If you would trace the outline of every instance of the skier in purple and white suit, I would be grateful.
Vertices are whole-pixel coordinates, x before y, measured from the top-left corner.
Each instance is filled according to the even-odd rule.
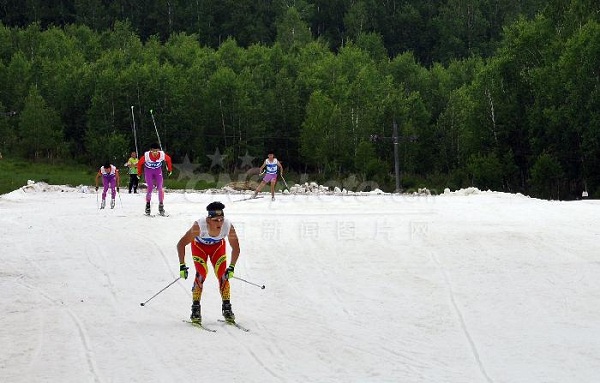
[[[120,182],[119,170],[113,165],[108,162],[106,162],[99,170],[96,176],[95,182],[96,184],[96,192],[98,189],[98,181],[101,176],[103,185],[102,200],[100,209],[104,209],[106,201],[106,196],[109,188],[111,191],[111,208],[114,208],[115,202],[116,193],[118,190],[118,186]]]
[[[147,186],[145,214],[150,214],[150,204],[153,190],[156,185],[158,193],[159,203],[159,214],[164,214],[164,207],[163,203],[164,197],[163,183],[162,166],[164,162],[166,162],[169,175],[172,173],[172,164],[170,156],[160,149],[158,144],[153,143],[148,151],[139,159],[138,165],[138,176],[141,176],[143,169],[145,179]]]
[[[283,167],[281,163],[274,156],[273,150],[268,152],[268,157],[260,168],[261,173],[266,167],[266,173],[261,182],[256,189],[252,197],[252,198],[256,198],[258,194],[267,183],[270,183],[270,188],[272,200],[275,200],[275,186],[277,179],[278,169],[280,175],[283,175]]]

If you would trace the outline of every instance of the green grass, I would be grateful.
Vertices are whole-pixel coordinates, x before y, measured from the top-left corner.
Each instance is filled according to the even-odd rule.
[[[28,180],[32,180],[38,182],[45,182],[49,184],[78,186],[76,185],[93,185],[97,169],[79,165],[54,164],[30,162],[23,160],[14,160],[5,158],[0,160],[0,194],[5,194],[26,185]]]
[[[54,185],[69,185],[73,186],[84,185],[94,186],[96,174],[101,165],[95,167],[73,164],[53,164],[33,162],[22,160],[15,160],[4,157],[0,162],[0,194],[6,194],[19,188],[26,185],[28,180],[32,180],[38,182],[44,182]],[[187,188],[200,189],[204,189],[215,187],[216,182],[210,182],[200,181],[190,184],[189,180],[177,180],[176,172],[171,177],[165,179],[165,187],[172,189],[183,189]],[[121,173],[121,178],[120,187],[126,189],[129,179],[126,169],[120,169]]]

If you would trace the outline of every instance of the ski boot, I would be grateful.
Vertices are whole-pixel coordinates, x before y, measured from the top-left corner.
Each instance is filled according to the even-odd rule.
[[[100,207],[100,209],[104,209],[105,207],[105,205],[106,201],[104,200],[102,200]]]
[[[234,323],[235,321],[235,316],[232,310],[231,304],[228,300],[224,300],[222,304],[222,313],[226,321],[230,323]]]
[[[201,322],[201,307],[199,302],[193,302],[192,306],[191,307],[191,314],[190,318],[191,322],[200,324]]]
[[[146,202],[145,213],[146,215],[150,215],[151,211],[150,206],[150,202]]]
[[[116,200],[112,199],[110,205],[111,209],[114,209],[115,205],[115,201]]]
[[[164,216],[165,214],[164,206],[163,203],[159,203],[158,209],[159,213],[159,215]]]

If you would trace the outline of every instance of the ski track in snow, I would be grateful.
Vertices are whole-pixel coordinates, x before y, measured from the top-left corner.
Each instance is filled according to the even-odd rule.
[[[94,382],[102,382],[99,376],[98,369],[95,362],[94,355],[89,337],[86,329],[82,322],[72,310],[66,308],[66,313],[76,326],[77,331],[84,353],[89,372],[92,377]],[[35,287],[23,282],[19,282],[20,285],[52,305],[55,308],[59,308],[62,310],[64,307],[64,302],[53,298],[42,291],[39,287]],[[41,327],[39,339],[34,355],[30,363],[30,367],[34,369],[36,362],[42,353],[42,346],[45,333],[44,332],[43,328],[48,327],[48,320],[42,317],[43,323]]]
[[[448,272],[440,262],[434,251],[432,252],[431,257],[438,267],[444,278],[444,282],[447,287],[450,301],[459,322],[462,330],[467,340],[475,361],[482,375],[486,381],[492,383],[493,381],[488,374],[482,361],[473,338],[470,333],[463,314],[453,290],[450,276]]]
[[[106,270],[107,261],[106,248],[105,244],[95,236],[90,236],[90,243],[92,243],[96,250],[95,252],[88,252],[86,255],[87,260],[94,268],[97,271],[103,276],[106,281],[114,303],[116,303],[118,294],[110,276],[110,272]],[[97,233],[100,235],[110,235],[105,229],[103,233]],[[103,265],[96,261],[96,259],[101,260]]]
[[[239,329],[235,328],[226,329],[231,337],[235,340],[237,344],[243,348],[246,352],[256,363],[258,367],[265,371],[268,377],[277,379],[278,380],[284,380],[284,378],[278,374],[271,368],[268,365],[270,361],[266,360],[254,351],[252,345],[248,345],[246,341],[242,336],[251,336],[252,329],[250,332],[245,332]],[[231,326],[223,323],[222,329],[233,326]],[[242,333],[240,336],[233,336],[235,332]]]

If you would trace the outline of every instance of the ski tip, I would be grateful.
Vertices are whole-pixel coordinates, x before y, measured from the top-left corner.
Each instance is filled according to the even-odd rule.
[[[254,197],[250,197],[237,200],[232,201],[234,202],[236,202],[249,201],[250,200],[263,198],[263,196],[258,196]]]
[[[218,331],[217,330],[209,328],[205,326],[201,323],[195,322],[193,322],[189,320],[181,320],[184,322],[190,324],[195,327],[199,328],[206,331],[214,333]]]
[[[219,322],[229,325],[233,326],[245,332],[249,332],[251,331],[247,328],[239,324],[234,320],[235,321],[230,321],[222,319],[218,319]]]

